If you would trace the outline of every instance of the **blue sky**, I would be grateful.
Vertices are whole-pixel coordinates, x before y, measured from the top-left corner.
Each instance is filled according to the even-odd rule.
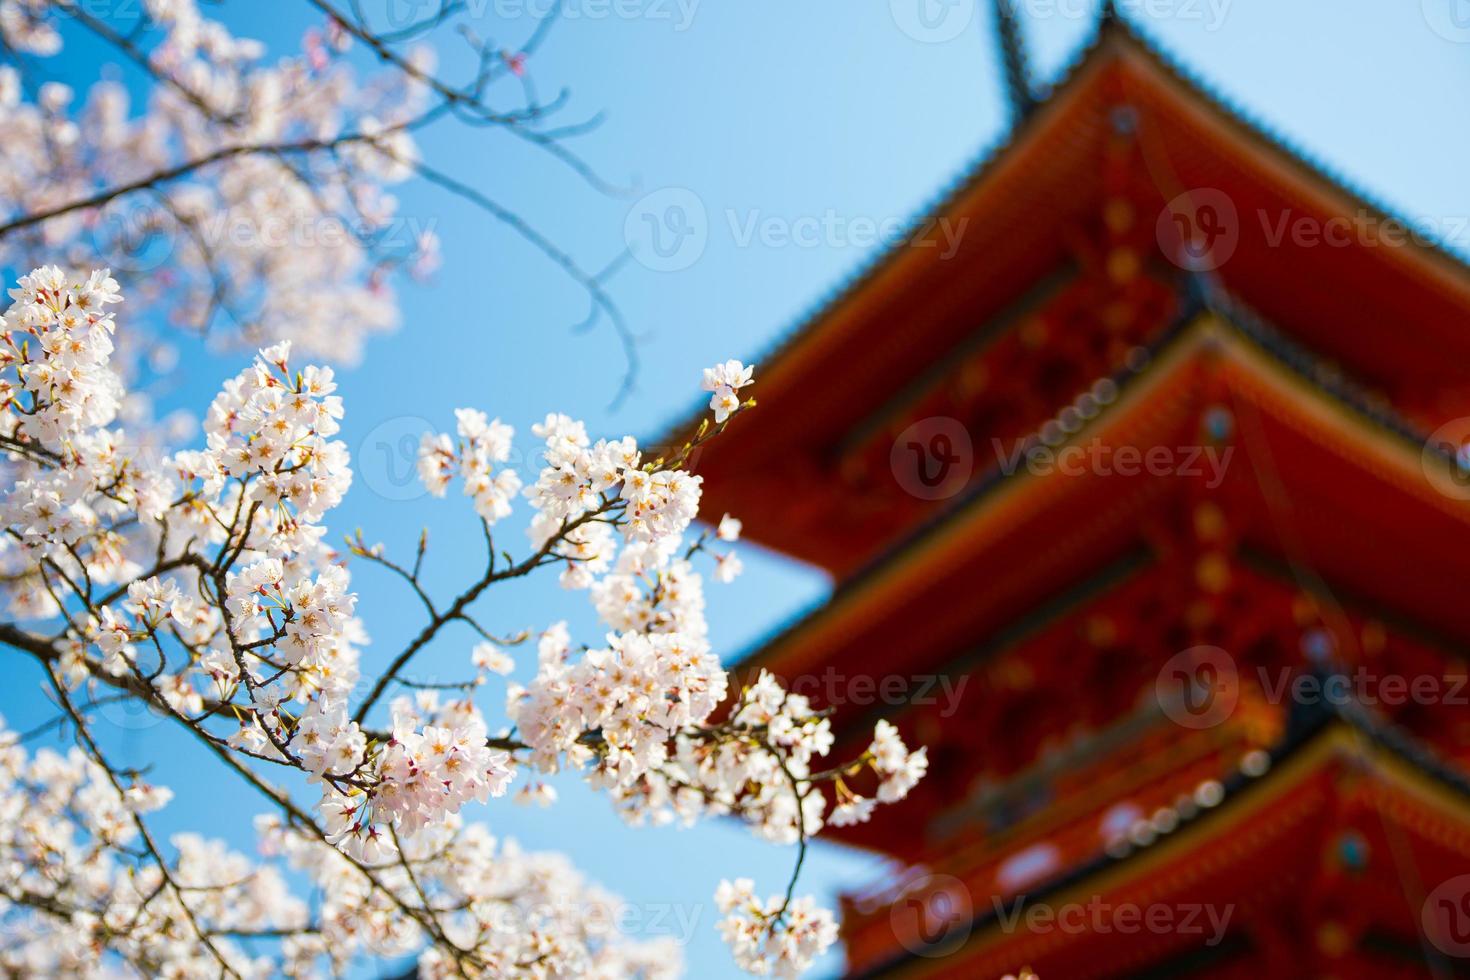
[[[695,401],[700,367],[731,355],[751,360],[874,254],[868,229],[908,218],[1003,134],[1004,120],[986,3],[969,0],[620,0],[569,0],[547,43],[529,66],[544,95],[564,85],[571,91],[569,120],[606,112],[605,124],[575,146],[607,179],[639,188],[626,198],[601,195],[547,155],[495,133],[440,126],[422,139],[425,158],[523,214],[587,268],[597,270],[632,242],[643,260],[628,263],[608,287],[641,338],[638,389],[615,415],[604,410],[620,384],[622,353],[607,326],[573,334],[588,305],[583,291],[515,235],[433,187],[411,183],[399,190],[403,215],[441,236],[445,261],[431,284],[403,286],[404,329],[371,343],[363,365],[338,374],[358,479],[332,523],[409,555],[422,525],[431,528],[428,587],[446,596],[477,574],[482,548],[465,500],[416,497],[401,479],[410,462],[399,446],[427,425],[448,429],[454,406],[477,406],[529,433],[529,424],[553,409],[586,418],[594,434],[653,436]],[[1458,0],[1272,2],[1268,0],[1136,0],[1119,6],[1235,104],[1409,218],[1457,229],[1470,211],[1464,160],[1470,157],[1470,3]],[[735,975],[715,932],[710,896],[720,877],[749,876],[770,892],[782,888],[794,853],[761,843],[733,823],[682,831],[626,828],[602,799],[563,779],[559,807],[531,812],[500,801],[473,815],[529,847],[566,849],[589,874],[626,895],[646,932],[683,938],[694,976]],[[158,821],[166,830],[205,826],[245,847],[257,801],[144,719],[117,717],[108,741],[126,762],[153,765],[179,796]],[[826,593],[823,576],[745,547],[747,575],[733,586],[709,585],[712,639],[730,658]],[[584,640],[598,636],[584,600],[546,580],[491,594],[478,605],[481,620],[503,632],[567,617]],[[422,625],[415,600],[374,569],[359,565],[353,578],[373,641],[364,670],[378,669]],[[1095,11],[1081,0],[1021,0],[1022,14],[1037,73],[1050,78],[1091,29]],[[293,0],[224,3],[221,16],[238,32],[290,48],[309,20]],[[804,887],[831,901],[839,888],[871,881],[882,866],[873,858],[820,846],[809,860]],[[485,0],[470,5],[478,32],[513,50],[531,31],[540,0]],[[176,404],[203,405],[241,358],[191,351]],[[43,719],[33,670],[11,667],[0,708],[15,728]],[[646,220],[669,221],[668,202],[704,231],[696,249],[659,257]],[[464,674],[472,637],[451,632],[424,655],[417,676],[459,679]],[[62,77],[84,79],[102,69],[103,51],[78,48],[57,69]],[[761,228],[826,229],[811,243],[749,233]],[[364,7],[413,10],[412,0],[375,0]],[[518,527],[502,537],[522,548]]]

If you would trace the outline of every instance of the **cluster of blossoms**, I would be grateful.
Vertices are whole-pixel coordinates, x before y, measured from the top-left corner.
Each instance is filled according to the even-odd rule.
[[[817,834],[827,822],[837,827],[867,820],[876,803],[853,792],[846,783],[869,768],[881,779],[877,800],[888,804],[902,799],[927,769],[926,749],[909,752],[890,725],[881,721],[873,746],[856,761],[814,774],[813,761],[828,754],[834,742],[828,718],[813,709],[807,697],[786,691],[772,675],[762,670],[754,683],[742,691],[727,723],[710,730],[693,729],[681,733],[667,762],[612,790],[628,820],[691,823],[701,815],[728,813],[738,814],[764,839],[787,845]],[[826,796],[816,786],[831,781],[838,803],[828,815]],[[878,761],[879,745],[886,754]]]
[[[199,486],[202,500],[216,497],[227,486],[244,488],[238,502],[261,520],[262,551],[272,554],[303,555],[320,554],[321,518],[341,501],[352,479],[346,444],[329,438],[337,433],[343,411],[330,368],[308,366],[293,374],[290,364],[291,343],[285,342],[261,351],[252,366],[229,381],[211,403],[205,422],[206,450],[175,455],[181,479]]]
[[[425,92],[401,71],[359,81],[343,58],[352,38],[335,20],[308,34],[300,54],[268,62],[260,42],[233,36],[223,25],[202,15],[193,0],[149,0],[126,7],[136,24],[107,23],[93,5],[62,0],[0,0],[0,38],[7,50],[31,56],[0,68],[0,123],[8,136],[0,147],[0,224],[26,222],[0,241],[0,259],[12,267],[27,267],[40,255],[61,255],[76,268],[107,261],[183,328],[256,344],[289,338],[311,354],[355,359],[367,336],[397,326],[389,273],[400,266],[427,273],[438,251],[431,229],[403,222],[388,188],[410,176],[415,152],[406,127],[422,115]],[[123,61],[139,62],[155,83],[141,112],[121,81],[98,81],[80,98],[64,84],[21,76],[35,58],[55,56],[69,32],[89,29]],[[137,184],[147,189],[110,196],[112,190]],[[176,178],[151,180],[179,169]]]
[[[476,513],[490,525],[511,513],[511,503],[521,488],[521,480],[512,468],[495,469],[496,464],[503,464],[510,459],[514,429],[497,419],[488,422],[484,413],[470,409],[456,410],[459,440],[458,445],[446,434],[425,433],[421,442],[418,464],[421,479],[431,494],[442,497],[456,472],[463,481],[465,495],[473,497]]]
[[[704,371],[703,384],[704,390],[712,392],[709,408],[714,413],[715,421],[720,424],[741,407],[738,391],[753,382],[753,369],[734,359]]]
[[[721,935],[730,946],[738,965],[751,974],[787,978],[799,976],[816,956],[829,947],[837,937],[837,926],[829,910],[816,908],[810,897],[791,900],[775,895],[763,902],[755,896],[753,881],[741,878],[733,882],[722,881],[716,893],[716,905],[723,916],[718,925]],[[784,928],[773,929],[772,925],[779,920]]]
[[[169,842],[175,854],[165,865],[137,861],[132,855],[141,849],[141,816],[167,804],[169,792],[137,781],[124,786],[78,748],[62,755],[45,748],[30,756],[0,723],[0,866],[6,870],[0,877],[0,970],[15,976],[106,976],[120,961],[144,976],[215,976],[225,963],[239,977],[270,976],[269,960],[250,954],[237,940],[255,934],[309,932],[309,909],[291,893],[279,869],[255,866],[220,843],[180,833]]]
[[[353,951],[366,949],[380,956],[399,956],[423,946],[424,921],[404,912],[421,895],[428,895],[437,911],[432,921],[444,939],[425,948],[418,958],[418,975],[429,980],[466,976],[583,977],[638,980],[670,980],[683,972],[679,949],[670,941],[631,942],[621,937],[613,926],[621,916],[621,900],[586,881],[561,854],[524,852],[514,841],[498,841],[484,826],[453,819],[403,841],[398,863],[372,866],[376,888],[359,864],[274,817],[261,817],[256,822],[264,853],[305,874],[328,899],[321,904],[317,933],[308,945],[311,955],[329,955],[336,970],[346,966]]]
[[[352,482],[347,449],[336,437],[343,413],[330,370],[292,363],[290,342],[268,346],[216,396],[206,416],[204,448],[172,453],[145,467],[99,402],[109,388],[56,382],[74,364],[104,376],[114,324],[99,308],[120,299],[107,273],[68,277],[46,268],[25,279],[9,315],[15,376],[2,445],[16,480],[0,504],[11,523],[0,556],[9,567],[13,609],[43,624],[19,645],[41,662],[86,754],[73,762],[92,773],[77,791],[118,797],[89,808],[108,825],[85,828],[120,865],[153,868],[146,915],[195,958],[172,972],[193,976],[204,957],[238,975],[310,974],[322,960],[339,973],[353,956],[420,953],[421,975],[667,976],[677,963],[667,948],[627,943],[595,909],[612,903],[555,856],[525,855],[465,819],[472,805],[509,793],[519,774],[580,770],[635,824],[735,814],[772,842],[802,845],[826,824],[866,819],[874,804],[902,799],[928,766],[884,723],[859,759],[819,771],[834,742],[828,717],[766,673],[735,694],[708,641],[700,556],[712,557],[720,581],[739,569],[733,552],[712,550],[740,537],[733,517],[689,539],[702,488],[683,462],[749,403],[738,404],[670,458],[645,459],[633,438],[591,440],[582,423],[554,414],[535,427],[545,464],[525,493],[532,551],[519,562],[491,548],[485,575],[442,610],[418,581],[426,538],[410,571],[356,538],[347,551],[407,579],[431,621],[360,699],[357,693],[365,637],[345,556],[327,545],[325,521]],[[214,844],[181,838],[166,859],[147,839],[141,815],[169,797],[110,768],[86,732],[86,712],[101,693],[140,699],[239,771],[282,812],[260,825],[266,852],[312,878],[322,898],[314,908],[275,898],[279,872],[245,867]],[[577,646],[563,623],[541,632],[535,677],[506,687],[507,729],[494,734],[472,692],[515,665],[502,648],[526,637],[494,640],[467,609],[489,585],[558,564],[564,587],[582,590],[608,631],[600,647]],[[721,891],[725,933],[742,965],[759,972],[796,973],[835,941],[831,917],[803,897],[759,904],[744,885]],[[458,476],[487,530],[513,512],[512,430],[474,410],[459,411],[456,439],[426,437],[420,474],[439,493]],[[152,972],[162,959],[147,928],[95,931],[98,884],[76,908],[20,899],[16,937],[51,936],[66,923],[73,943],[94,943]],[[448,700],[401,673],[415,653],[451,622],[467,623],[483,637],[470,656],[477,675]],[[321,791],[313,813],[250,774],[271,765],[296,769]],[[237,950],[230,937],[255,928],[279,940],[275,960]],[[391,698],[387,727],[373,729],[373,713],[395,683],[420,688],[417,698]],[[233,912],[192,896],[196,876],[223,901],[260,886]],[[732,361],[714,372],[730,390],[750,384],[751,369]],[[550,803],[552,789],[537,777],[522,779],[516,798]],[[873,801],[847,786],[866,769],[878,779]],[[149,842],[147,857],[119,842],[128,827]],[[52,506],[36,507],[40,486],[58,495]],[[136,911],[137,895],[109,899]]]
[[[115,327],[114,316],[106,307],[121,301],[117,282],[106,272],[95,272],[84,282],[74,283],[56,266],[46,266],[20,279],[18,288],[9,291],[13,302],[4,315],[4,334],[0,338],[0,366],[17,379],[0,381],[0,405],[7,407],[19,400],[15,436],[54,444],[76,436],[87,429],[109,425],[117,414],[122,384],[110,367]],[[37,357],[27,347],[31,341],[40,347]]]
[[[424,944],[425,925],[412,913],[421,888],[446,910],[435,924],[455,945],[430,946],[418,960],[421,977],[464,976],[453,950],[463,950],[490,976],[533,974],[668,980],[680,973],[679,950],[670,942],[631,943],[611,928],[620,916],[618,899],[589,884],[560,855],[524,853],[512,842],[499,843],[481,826],[449,823],[406,844],[409,865],[384,866],[368,874],[341,854],[272,816],[256,820],[264,861],[253,861],[216,841],[185,833],[167,841],[172,854],[163,864],[140,861],[142,816],[168,804],[168,791],[136,781],[120,790],[104,768],[76,749],[62,755],[45,748],[30,756],[0,724],[0,864],[7,872],[0,880],[0,970],[16,976],[121,976],[120,965],[142,976],[213,977],[223,972],[242,978],[341,975],[357,956],[391,957],[409,954]],[[312,906],[294,895],[285,869],[306,875],[320,896]],[[259,953],[261,941],[279,942],[274,957]]]
[[[329,840],[370,864],[393,852],[400,837],[413,835],[458,813],[465,803],[504,795],[515,772],[509,753],[488,747],[484,721],[470,700],[453,701],[440,709],[433,699],[425,699],[426,717],[403,698],[395,701],[391,733],[386,742],[369,749],[358,723],[343,721],[343,713],[322,707],[328,700],[319,699],[304,713],[293,740],[313,777],[329,784],[321,807]]]
[[[624,541],[656,545],[675,541],[697,515],[701,479],[675,466],[661,466],[659,460],[645,463],[633,437],[591,443],[583,423],[555,413],[533,428],[533,433],[544,440],[544,468],[526,494],[536,512],[530,532],[533,544],[540,548],[557,536],[563,525],[575,524],[578,531],[589,522],[615,509]],[[609,548],[596,548],[591,555],[566,552],[566,556],[579,563],[597,562],[593,571],[605,569],[612,537],[610,533],[599,540]]]
[[[596,761],[596,782],[612,787],[629,785],[667,760],[669,746],[678,734],[708,717],[725,698],[727,677],[705,642],[679,633],[627,632],[610,636],[608,648],[587,651],[576,664],[567,663],[567,649],[543,657],[537,677],[528,690],[512,689],[509,712],[532,751],[530,762],[545,771],[555,771],[564,756],[574,766]],[[595,752],[582,740],[590,732],[599,733]]]
[[[75,549],[84,540],[92,543],[85,573],[98,585],[127,581],[139,571],[122,537],[110,525],[133,516],[156,520],[168,505],[170,488],[154,469],[124,450],[124,434],[104,427],[113,422],[123,397],[123,386],[111,366],[115,322],[108,307],[121,301],[118,285],[105,270],[72,279],[52,265],[23,276],[4,315],[0,344],[0,446],[14,459],[9,490],[0,501],[0,511],[11,534],[0,538],[0,567],[18,584],[8,594],[12,610],[25,617],[57,615],[60,606],[41,572],[48,568],[56,575],[83,573]],[[127,636],[111,615],[98,622],[115,651],[127,645]]]
[[[868,821],[877,803],[892,803],[903,799],[928,771],[927,748],[923,747],[913,751],[908,750],[894,726],[885,720],[876,723],[874,740],[857,765],[845,775],[849,777],[856,775],[866,766],[879,779],[875,798],[866,797],[850,789],[844,778],[838,778],[834,784],[839,802],[828,819],[831,826],[848,826]]]

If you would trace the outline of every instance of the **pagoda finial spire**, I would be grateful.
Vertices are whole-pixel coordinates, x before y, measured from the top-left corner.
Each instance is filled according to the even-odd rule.
[[[1031,84],[1024,45],[1013,0],[994,0],[996,32],[1001,58],[1003,75],[1008,103],[1016,120],[1025,119],[1037,105],[1037,100]]]

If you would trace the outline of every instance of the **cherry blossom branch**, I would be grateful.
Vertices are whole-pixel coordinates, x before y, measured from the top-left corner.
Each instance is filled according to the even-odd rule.
[[[213,164],[245,155],[304,153],[329,150],[359,143],[374,143],[382,138],[382,134],[369,135],[354,133],[328,139],[309,139],[270,144],[242,144],[223,147],[201,156],[158,171],[136,180],[106,189],[86,198],[72,201],[38,212],[29,213],[0,224],[0,237],[19,230],[77,211],[97,208],[130,193],[154,188],[192,174]],[[392,131],[405,128],[407,124],[401,124]]]
[[[402,242],[388,186],[410,178],[418,167],[408,134],[447,117],[464,126],[500,129],[548,154],[601,193],[622,193],[565,144],[599,125],[602,115],[551,127],[543,125],[567,107],[568,91],[542,102],[525,67],[557,21],[555,5],[516,52],[497,49],[455,19],[471,9],[459,0],[445,0],[407,26],[374,31],[358,5],[309,0],[304,6],[327,17],[325,26],[306,31],[302,54],[268,62],[263,47],[203,17],[190,0],[147,6],[129,24],[74,0],[35,3],[0,0],[13,17],[6,25],[15,68],[0,65],[0,91],[20,90],[32,99],[5,109],[9,135],[0,166],[15,178],[0,190],[0,249],[11,266],[28,267],[42,250],[57,250],[72,264],[106,265],[138,278],[172,307],[170,320],[204,334],[222,321],[231,340],[255,343],[294,338],[319,354],[352,360],[366,335],[397,326],[388,279],[401,271],[422,279],[437,265],[437,238],[430,223]],[[85,112],[69,113],[70,89],[51,81],[43,61],[63,46],[62,21],[92,35],[140,77],[149,102],[140,114],[129,114],[111,81],[88,90]],[[602,286],[605,276],[586,274],[528,221],[480,192],[487,210],[563,268],[589,293],[591,316],[607,316],[630,353],[634,336]],[[470,47],[476,62],[465,85],[447,83],[401,46],[454,26]],[[347,52],[353,43],[363,46],[381,69],[361,84],[348,71]],[[520,83],[521,104],[491,105],[492,85],[511,76]],[[260,170],[273,161],[289,179],[280,183]],[[348,233],[340,242],[318,233],[337,225]],[[627,390],[636,372],[636,356],[628,356]],[[282,219],[296,225],[277,241]],[[431,173],[459,185],[435,167]],[[21,199],[19,187],[37,188]]]
[[[710,543],[737,539],[740,527],[727,515],[712,532],[691,532],[702,488],[686,468],[697,449],[751,407],[752,369],[732,360],[704,372],[712,414],[677,451],[646,461],[633,438],[591,441],[582,423],[554,413],[534,427],[544,464],[531,487],[511,467],[513,429],[470,408],[456,411],[456,436],[424,434],[418,474],[433,494],[459,478],[486,535],[485,571],[443,605],[421,583],[428,537],[421,535],[411,563],[392,560],[357,533],[348,548],[408,584],[429,620],[372,682],[353,713],[350,697],[361,666],[356,600],[346,563],[323,547],[325,517],[348,489],[349,455],[336,435],[344,411],[329,370],[292,363],[289,344],[271,345],[224,387],[209,408],[204,449],[173,452],[159,465],[140,466],[111,428],[122,392],[105,378],[118,285],[101,272],[80,283],[47,266],[22,279],[0,340],[0,378],[16,392],[7,405],[13,440],[41,451],[12,455],[5,560],[19,573],[5,586],[22,619],[0,625],[0,644],[39,660],[101,780],[129,811],[110,820],[135,828],[136,848],[96,823],[94,853],[147,866],[141,905],[120,891],[125,922],[98,945],[166,929],[169,915],[187,917],[198,948],[164,944],[144,972],[184,971],[207,951],[221,968],[235,967],[233,937],[277,938],[290,972],[309,972],[312,959],[363,946],[343,933],[381,928],[384,943],[425,941],[419,968],[431,975],[480,975],[531,969],[636,976],[639,953],[595,933],[584,917],[542,913],[543,892],[574,888],[513,851],[497,852],[483,828],[460,815],[522,783],[518,796],[547,803],[554,794],[532,774],[579,769],[631,820],[737,815],[768,840],[798,847],[784,895],[758,901],[749,882],[724,883],[716,897],[737,962],[756,974],[808,963],[836,939],[834,919],[795,891],[811,838],[824,824],[864,821],[873,806],[845,782],[871,769],[881,803],[901,800],[928,767],[884,722],[857,761],[813,772],[834,743],[828,716],[762,673],[718,720],[730,679],[707,642],[703,583],[693,561],[713,559],[720,582],[738,567]],[[108,766],[73,690],[86,684],[135,699],[187,733],[273,805],[260,831],[264,851],[302,869],[325,895],[317,912],[254,910],[247,920],[225,914],[235,890],[273,874],[273,865],[226,875],[184,875],[166,867],[140,813],[167,800],[132,771]],[[584,591],[608,630],[604,647],[577,645],[563,622],[540,631],[532,682],[512,686],[499,735],[471,696],[491,671],[507,675],[514,665],[470,611],[490,587],[556,565],[564,588]],[[457,619],[487,639],[469,655],[478,675],[461,685],[415,680],[407,673],[415,657]],[[530,505],[531,552],[518,560],[496,549],[492,527],[524,499]],[[264,780],[266,764],[301,772],[321,795],[312,807]],[[395,685],[417,692],[395,700],[386,732],[361,725]],[[176,838],[180,868],[208,865],[199,844]],[[529,916],[528,928],[495,923],[489,904]],[[482,895],[486,880],[515,882],[508,894]],[[838,805],[830,811],[819,783],[833,782]],[[0,753],[14,753],[15,739],[0,728]],[[240,727],[226,738],[219,721],[229,715]]]
[[[603,179],[584,161],[560,145],[557,138],[526,128],[523,123],[542,114],[539,110],[524,117],[492,110],[482,99],[487,84],[494,79],[496,73],[482,71],[468,90],[453,87],[420,68],[393,50],[389,43],[354,19],[347,16],[326,0],[306,0],[341,26],[351,35],[364,43],[378,58],[414,80],[429,87],[443,103],[477,123],[505,126],[509,132],[549,153],[570,168],[600,192],[612,195],[626,194],[629,189],[615,187]],[[482,64],[489,61],[482,57]]]
[[[640,362],[637,338],[627,323],[620,309],[602,285],[603,274],[590,275],[568,254],[539,232],[517,213],[501,205],[482,192],[419,160],[409,163],[421,177],[480,208],[530,243],[584,289],[591,300],[594,314],[598,311],[605,315],[613,328],[623,351],[626,364],[622,381],[608,407],[610,411],[619,408],[632,393],[636,385]],[[590,317],[577,327],[586,330],[592,322]]]
[[[50,0],[59,9],[116,48],[131,62],[157,83],[166,86],[177,93],[206,116],[224,124],[236,124],[241,120],[238,114],[221,116],[215,107],[211,106],[203,96],[171,74],[158,71],[146,53],[130,39],[116,31],[104,21],[70,0]],[[147,21],[140,21],[140,26]]]
[[[497,583],[523,577],[549,562],[556,546],[565,540],[568,534],[579,527],[614,509],[620,502],[609,499],[597,510],[565,523],[559,531],[540,548],[520,562],[500,571],[489,570],[478,580],[458,595],[443,613],[433,615],[417,636],[393,659],[388,668],[378,679],[353,715],[353,720],[361,724],[390,685],[418,652],[430,643],[446,624],[464,618],[466,609],[490,586]]]
[[[184,892],[174,879],[141,814],[130,808],[130,817],[149,854],[169,888],[174,892],[177,901],[194,933],[220,966],[223,975],[239,978],[239,974],[232,968],[215,944],[212,937],[201,927],[192,909],[184,897]],[[114,769],[108,763],[90,733],[86,721],[73,705],[64,685],[53,670],[48,670],[48,678],[58,701],[70,717],[76,736],[86,751],[106,774],[108,780],[119,796],[125,798],[127,794]]]

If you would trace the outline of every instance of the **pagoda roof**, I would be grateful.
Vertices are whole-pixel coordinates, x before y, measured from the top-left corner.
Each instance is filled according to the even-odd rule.
[[[1231,422],[1236,456],[1215,489],[1174,474],[1125,476],[1095,473],[992,471],[938,514],[841,583],[830,598],[775,633],[740,660],[738,670],[766,668],[789,678],[839,662],[852,671],[881,667],[885,674],[919,665],[922,657],[996,630],[1119,562],[1143,561],[1166,545],[1156,524],[1183,502],[1217,500],[1230,516],[1241,545],[1376,603],[1457,643],[1470,642],[1470,608],[1463,603],[1460,584],[1470,579],[1470,554],[1452,544],[1470,533],[1470,504],[1447,494],[1431,477],[1448,480],[1455,464],[1390,410],[1340,380],[1312,374],[1313,361],[1289,341],[1240,310],[1219,305],[1181,321],[1133,368],[1116,376],[1117,399],[1049,450],[1058,454],[1068,446],[1203,448],[1202,419],[1222,408]],[[1351,479],[1352,494],[1340,490]]]
[[[1470,664],[1456,649],[1335,589],[1316,595],[1278,569],[1257,568],[1244,556],[1230,566],[1228,589],[1217,595],[1202,593],[1195,586],[1195,563],[1189,559],[1115,565],[1076,591],[922,665],[897,664],[878,670],[836,663],[819,674],[793,680],[797,690],[836,708],[834,758],[849,758],[863,751],[876,720],[886,719],[929,748],[930,772],[904,807],[880,808],[868,822],[827,831],[836,840],[892,856],[905,863],[952,867],[974,848],[996,863],[1026,844],[1039,825],[1127,798],[1139,803],[1170,799],[1178,781],[1224,750],[1209,740],[1186,740],[1170,666],[1193,650],[1224,651],[1223,662],[1238,694],[1214,735],[1232,728],[1258,747],[1276,741],[1293,700],[1313,697],[1304,673],[1330,672],[1335,697],[1362,696],[1380,715],[1433,747],[1447,763],[1470,767],[1470,723],[1461,706]],[[1052,842],[1068,853],[1099,844],[1094,827]],[[891,678],[905,682],[892,697],[870,696]],[[926,814],[918,827],[905,812]],[[1431,695],[1408,697],[1410,685]]]
[[[1155,811],[1093,857],[1029,886],[998,887],[991,878],[916,876],[887,884],[885,897],[846,898],[845,927],[851,977],[909,976],[954,977],[994,976],[1030,967],[1045,975],[1076,977],[1128,975],[1203,975],[1213,967],[1234,966],[1242,977],[1269,960],[1260,940],[1290,926],[1281,918],[1311,902],[1341,911],[1350,934],[1336,954],[1383,960],[1376,965],[1391,972],[1347,975],[1412,976],[1434,952],[1421,938],[1420,904],[1439,883],[1470,869],[1470,782],[1412,739],[1352,707],[1325,707],[1305,716],[1269,751],[1252,751],[1220,779],[1204,779],[1194,791]],[[1151,906],[1210,905],[1237,913],[1225,941],[1211,946],[1182,930],[1138,930],[1123,938],[1092,928],[1034,930],[1004,923],[1019,897],[1023,906]],[[972,917],[959,942],[930,950],[897,933],[903,919],[883,903],[924,901],[936,890],[961,897]],[[1313,962],[1314,936],[1294,944],[1293,965]]]
[[[1395,208],[1316,153],[1300,145],[1249,108],[1214,85],[1121,14],[1110,12],[1053,83],[1046,86],[1044,105],[1061,102],[1098,82],[1104,68],[1117,63],[1139,74],[1141,83],[1164,86],[1260,153],[1260,165],[1286,187],[1298,189],[1307,184],[1337,205],[1328,214],[1365,213],[1413,229],[1414,223],[1397,212]],[[1020,153],[1042,130],[1063,122],[1060,112],[1053,116],[1023,117],[918,210],[911,223],[915,229],[940,216],[956,213],[974,190],[998,175],[1010,155]],[[903,241],[873,254],[794,323],[755,362],[769,366],[814,338],[849,301],[859,298],[908,248]],[[1404,256],[1424,263],[1424,274],[1443,283],[1461,317],[1470,305],[1470,261],[1427,233],[1414,235]]]
[[[853,432],[894,422],[883,414],[931,382],[935,365],[1013,327],[1040,294],[1078,277],[1108,275],[1117,252],[1140,263],[1145,275],[1168,280],[1187,275],[1171,265],[1154,233],[1154,220],[1178,194],[1206,188],[1224,193],[1237,212],[1239,244],[1211,276],[1312,353],[1319,372],[1344,372],[1420,426],[1432,427],[1470,407],[1470,275],[1460,258],[1418,235],[1396,245],[1356,238],[1341,247],[1273,239],[1278,218],[1325,223],[1361,215],[1375,229],[1395,220],[1391,213],[1225,101],[1118,18],[1109,18],[1050,96],[915,221],[916,228],[941,219],[964,231],[955,255],[904,241],[883,253],[758,360],[760,407],[704,451],[699,463],[711,509],[741,515],[749,538],[847,575],[873,552],[833,544],[847,516],[819,525],[827,486],[839,485],[838,456]],[[1127,220],[1147,234],[1107,253],[1095,247],[1102,216],[1119,201],[1135,213]],[[815,515],[775,512],[792,506],[793,483]],[[1133,149],[1118,150],[1121,133]]]

